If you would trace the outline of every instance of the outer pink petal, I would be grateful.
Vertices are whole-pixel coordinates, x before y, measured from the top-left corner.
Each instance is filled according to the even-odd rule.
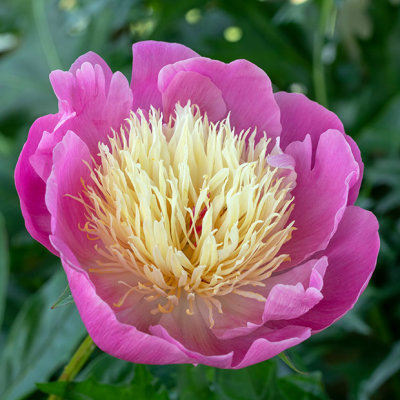
[[[281,142],[282,148],[285,149],[287,145],[295,141],[303,141],[306,135],[310,135],[313,147],[313,153],[315,153],[320,135],[328,129],[335,129],[343,133],[352,150],[355,159],[359,165],[360,169],[360,174],[359,178],[352,187],[349,195],[348,204],[353,204],[357,198],[362,179],[364,167],[361,158],[360,151],[352,138],[344,133],[343,125],[339,118],[332,112],[301,94],[293,93],[279,92],[275,94],[275,98],[279,106],[281,113],[281,121],[282,125]]]
[[[50,215],[47,209],[44,201],[45,193],[45,183],[35,171],[30,162],[30,158],[35,152],[44,132],[52,132],[61,117],[57,114],[42,117],[36,120],[29,131],[28,138],[19,157],[15,171],[15,180],[16,188],[20,198],[21,208],[25,221],[26,227],[32,237],[41,243],[56,255],[57,251],[54,249],[49,240],[50,230]]]
[[[322,291],[324,297],[322,301],[306,314],[294,322],[310,327],[315,331],[319,331],[330,325],[344,315],[348,310],[352,308],[367,285],[375,268],[379,247],[378,224],[375,216],[370,212],[355,206],[349,206],[346,210],[335,235],[332,239],[327,249],[323,252],[328,258],[329,263],[324,280],[324,287]]]
[[[176,103],[179,102],[183,106],[187,104],[189,100],[194,104],[198,105],[202,112],[206,112],[209,120],[213,122],[217,122],[225,117],[227,110],[221,91],[209,78],[194,72],[178,72],[168,87],[162,95],[163,105],[163,112],[166,117],[174,113]]]
[[[199,57],[178,62],[174,64],[165,66],[160,72],[158,83],[159,90],[164,93],[172,82],[176,74],[182,71],[191,71],[202,75],[208,78],[220,89],[230,115],[232,125],[239,131],[257,127],[259,132],[258,138],[262,137],[262,132],[265,131],[269,137],[274,137],[279,136],[281,129],[279,108],[276,103],[273,94],[270,79],[262,70],[253,64],[245,60],[237,60],[227,64],[214,60]]]
[[[293,142],[286,148],[286,152],[294,157],[296,162],[297,186],[292,192],[295,206],[290,218],[295,221],[296,229],[293,233],[291,240],[282,247],[281,253],[290,255],[291,261],[282,265],[281,269],[296,265],[309,257],[315,252],[325,249],[336,230],[341,219],[347,203],[349,189],[359,177],[359,168],[354,158],[349,145],[342,134],[336,130],[328,130],[320,136],[315,155],[315,164],[311,170],[311,143],[308,135],[303,142]]]
[[[132,108],[135,112],[139,108],[147,110],[152,106],[161,109],[162,105],[161,94],[157,87],[157,81],[160,70],[166,65],[174,63],[178,61],[194,57],[198,57],[198,54],[181,44],[152,41],[145,41],[133,44],[132,48],[133,56],[131,87],[133,94],[133,103]]]
[[[102,350],[118,358],[137,363],[154,364],[165,364],[190,363],[194,361],[186,355],[175,345],[161,338],[144,333],[138,330],[133,326],[122,323],[117,319],[113,310],[97,295],[94,287],[84,272],[78,271],[70,266],[69,261],[61,255],[64,268],[67,274],[70,288],[79,312],[88,332],[98,347]],[[72,260],[74,264],[78,260]]]

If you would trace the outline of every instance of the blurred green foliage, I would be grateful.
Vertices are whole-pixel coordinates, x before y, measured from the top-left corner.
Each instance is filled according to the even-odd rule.
[[[400,0],[310,0],[306,1],[252,0],[1,0],[0,5],[0,214],[0,261],[0,399],[43,399],[43,393],[63,394],[66,399],[105,399],[109,398],[164,399],[400,399],[400,265]],[[288,352],[299,370],[316,371],[305,375],[292,372],[280,361],[273,360],[239,371],[223,371],[201,366],[137,366],[115,359],[97,350],[74,383],[43,383],[56,377],[82,338],[84,330],[74,305],[66,304],[50,310],[66,286],[59,261],[31,238],[25,229],[13,180],[14,167],[30,126],[37,117],[57,111],[57,103],[48,79],[49,71],[59,68],[67,69],[78,56],[89,50],[98,52],[114,70],[120,70],[130,77],[132,42],[147,39],[181,42],[205,56],[228,62],[238,58],[247,58],[268,72],[276,90],[299,91],[325,104],[340,116],[348,133],[354,137],[360,146],[365,164],[365,176],[358,204],[373,211],[379,218],[382,246],[377,268],[370,285],[353,310],[333,326]]]

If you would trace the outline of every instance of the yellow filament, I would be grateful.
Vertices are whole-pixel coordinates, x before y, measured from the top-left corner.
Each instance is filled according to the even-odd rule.
[[[84,182],[81,196],[76,199],[85,205],[87,221],[82,228],[91,240],[97,240],[96,249],[101,260],[91,272],[108,273],[126,271],[131,272],[135,285],[125,284],[129,289],[115,306],[120,307],[133,290],[143,293],[148,301],[155,301],[154,312],[171,312],[184,295],[185,313],[191,316],[195,311],[195,301],[199,299],[205,302],[209,310],[210,326],[214,324],[213,309],[223,312],[219,298],[230,293],[263,301],[263,296],[250,290],[248,286],[264,286],[263,282],[288,258],[288,254],[278,254],[283,244],[290,239],[294,221],[288,221],[293,205],[292,180],[278,168],[272,167],[268,162],[270,142],[266,137],[255,144],[255,132],[241,132],[238,136],[231,127],[228,118],[216,124],[210,123],[206,116],[202,116],[196,106],[176,104],[176,117],[165,124],[162,115],[153,108],[147,117],[140,112],[132,114],[125,127],[111,136],[108,143],[99,143],[99,157],[90,168],[91,182]]]

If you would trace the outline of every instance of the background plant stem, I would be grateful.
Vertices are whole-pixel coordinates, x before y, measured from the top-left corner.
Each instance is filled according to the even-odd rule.
[[[41,45],[46,58],[46,60],[50,70],[62,69],[62,65],[58,54],[56,46],[52,38],[52,35],[50,31],[46,15],[46,0],[33,0],[32,3],[34,20],[37,28]]]
[[[84,365],[96,347],[93,341],[89,335],[88,335],[81,344],[68,363],[65,367],[58,381],[62,382],[72,381],[76,376]],[[59,396],[54,395],[50,395],[48,400],[62,400]]]
[[[326,33],[332,13],[334,5],[333,0],[323,0],[322,2],[319,26],[314,40],[313,63],[313,79],[315,96],[315,100],[319,103],[327,107],[328,103],[326,84],[324,66],[322,55]]]

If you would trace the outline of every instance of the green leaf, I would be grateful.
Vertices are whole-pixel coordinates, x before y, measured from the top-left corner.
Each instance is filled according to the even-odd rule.
[[[388,153],[393,155],[395,159],[400,148],[400,137],[398,134],[400,127],[400,120],[398,116],[398,112],[400,105],[400,93],[396,93],[395,95],[388,97],[380,112],[375,115],[370,116],[366,125],[360,133],[360,139],[358,142],[362,153],[383,154],[386,156]],[[384,163],[387,157],[381,157],[380,162]]]
[[[327,400],[328,398],[324,390],[321,380],[322,376],[320,372],[316,372],[305,375],[292,374],[282,377],[277,380],[277,384],[280,394],[279,399],[286,400],[298,399],[301,400]]]
[[[212,384],[214,380],[215,369],[201,365],[196,366],[188,365],[181,365],[178,369],[177,378],[176,376],[177,382],[178,398],[181,400],[189,400],[193,399],[204,400],[210,400],[216,398],[212,388]]]
[[[5,307],[7,288],[9,269],[9,255],[8,250],[7,235],[3,217],[0,213],[0,328],[2,324]]]
[[[97,381],[97,382],[109,384],[126,384],[132,381],[135,371],[135,364],[115,358],[105,353],[101,352],[98,356],[94,357],[83,369],[78,376],[78,380],[87,380],[92,379]]]
[[[57,300],[51,307],[51,309],[54,309],[61,306],[69,304],[74,303],[74,301],[70,290],[69,285],[67,285],[62,293]]]
[[[245,400],[249,399],[256,400],[277,400],[276,393],[276,388],[275,384],[277,371],[277,364],[276,359],[272,359],[265,362],[251,366],[238,370],[217,370],[217,386],[216,390],[218,395],[217,398],[223,400]]]
[[[365,400],[370,399],[371,395],[375,393],[379,387],[391,377],[395,374],[400,371],[400,341],[395,343],[390,352],[384,360],[377,367],[369,378],[361,384],[360,389],[359,400]]]
[[[67,307],[51,310],[51,306],[59,293],[65,287],[66,281],[64,274],[61,269],[34,295],[27,301],[17,316],[12,326],[2,354],[0,360],[0,399],[5,400],[12,400],[20,398],[35,389],[35,383],[39,381],[46,381],[55,371],[66,363],[84,335],[85,330],[75,307]]]
[[[278,353],[278,358],[282,361],[290,368],[294,371],[300,374],[308,374],[305,372],[301,371],[298,369],[296,367],[288,356],[283,352],[279,354]]]
[[[135,370],[135,376],[133,380],[130,384],[120,385],[101,384],[93,379],[80,382],[61,382],[43,383],[37,384],[38,388],[45,393],[59,396],[66,400],[112,400],[116,399],[121,400],[169,400],[167,392],[163,389],[159,390],[155,384],[153,376],[148,371],[146,366],[136,365]]]

